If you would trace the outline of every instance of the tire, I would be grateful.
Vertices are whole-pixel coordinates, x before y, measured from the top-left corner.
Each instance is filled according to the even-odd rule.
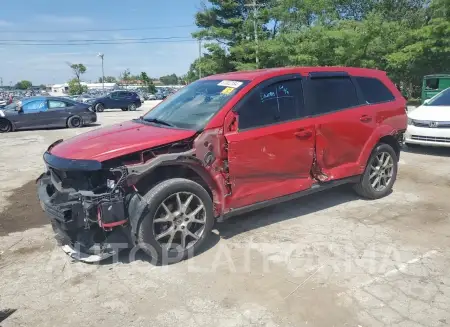
[[[67,123],[67,127],[70,128],[79,128],[83,127],[83,121],[81,117],[76,115],[74,116],[69,117]]]
[[[135,103],[131,103],[133,104],[128,105],[127,110],[130,111],[136,111],[137,107]]]
[[[95,105],[95,111],[98,112],[103,112],[104,110],[105,109],[103,104],[101,103],[99,103]]]
[[[204,188],[196,182],[187,179],[177,178],[173,178],[159,183],[145,194],[144,201],[148,203],[146,213],[140,220],[137,231],[137,235],[138,247],[160,264],[169,264],[178,262],[184,260],[188,255],[196,254],[210,234],[214,224],[213,204],[210,196]],[[204,208],[190,218],[185,213],[192,213],[202,206]],[[185,205],[188,203],[188,210],[180,210],[179,202]],[[180,213],[179,216],[169,215],[167,209],[173,213]],[[199,238],[195,240],[188,232],[193,234]],[[178,245],[174,244],[178,237],[180,238]],[[160,236],[170,231],[172,232],[163,237]],[[181,238],[184,237],[184,249]],[[168,242],[163,247],[164,239]],[[188,202],[190,195],[193,195],[189,203]],[[186,220],[192,219],[201,223]],[[188,243],[189,239],[194,243]],[[169,241],[172,246],[168,247]],[[164,208],[163,203],[167,206]]]
[[[121,108],[122,111],[128,111],[128,108]]]
[[[0,119],[0,133],[5,133],[12,132],[13,129],[12,126],[11,122],[6,119]]]
[[[397,177],[398,165],[398,157],[394,150],[390,145],[382,143],[378,143],[374,149],[369,159],[364,172],[359,183],[354,186],[356,193],[361,196],[368,199],[378,199],[388,195],[391,191]],[[386,155],[390,155],[389,163],[385,164],[388,160]],[[380,163],[380,157],[383,162],[384,163]],[[376,183],[378,179],[379,185]],[[392,166],[389,168],[385,167]]]

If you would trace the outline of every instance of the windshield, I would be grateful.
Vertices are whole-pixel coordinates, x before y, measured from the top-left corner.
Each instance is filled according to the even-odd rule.
[[[249,82],[247,81],[211,80],[199,80],[181,89],[145,115],[142,119],[146,121],[160,122],[170,126],[186,129],[193,129],[197,130],[202,129],[213,116],[241,89]]]
[[[450,88],[447,88],[447,89],[437,94],[435,97],[431,98],[429,102],[425,104],[428,106],[450,106]]]
[[[6,106],[1,109],[3,110],[15,110],[17,108],[18,102],[12,102],[11,104],[7,105]]]

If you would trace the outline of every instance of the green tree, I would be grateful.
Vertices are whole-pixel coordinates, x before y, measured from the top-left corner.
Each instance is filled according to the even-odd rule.
[[[103,82],[108,83],[116,83],[117,81],[115,77],[113,76],[105,76],[105,81]],[[98,79],[98,83],[102,83],[102,77],[99,77]]]
[[[86,71],[87,70],[85,66],[83,64],[79,63],[80,64],[69,64],[70,68],[71,68],[79,87],[79,89],[82,89],[81,80],[81,75],[83,75]]]
[[[162,84],[167,85],[178,85],[179,83],[179,79],[177,75],[175,74],[170,74],[172,75],[168,75],[160,77],[159,80],[160,80]]]
[[[152,80],[148,76],[145,72],[141,72],[140,76],[139,74],[139,79],[143,81],[145,84],[147,88],[147,91],[154,94],[155,92],[156,94],[156,88]]]
[[[25,80],[23,80],[21,81],[17,83],[16,83],[15,87],[18,89],[24,90],[28,89],[32,87],[32,82]]]
[[[80,81],[76,78],[72,78],[68,83],[69,89],[69,94],[72,95],[78,95],[88,91],[88,89],[86,85],[81,85]]]

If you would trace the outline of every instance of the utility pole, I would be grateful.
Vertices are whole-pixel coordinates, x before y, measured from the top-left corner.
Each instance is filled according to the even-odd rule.
[[[102,89],[104,93],[104,79],[105,81],[104,72],[104,55],[103,53],[99,53],[98,56],[99,57],[101,58],[102,64]]]
[[[256,67],[259,68],[259,59],[258,30],[257,31],[258,26],[257,21],[258,11],[259,7],[264,7],[264,4],[257,4],[255,0],[250,4],[246,4],[245,6],[249,7],[253,7],[253,19],[254,31],[255,47],[256,51],[255,57]]]
[[[203,78],[202,77],[201,69],[201,65],[200,61],[202,57],[202,41],[203,40],[199,39],[199,68],[198,66],[199,79]]]

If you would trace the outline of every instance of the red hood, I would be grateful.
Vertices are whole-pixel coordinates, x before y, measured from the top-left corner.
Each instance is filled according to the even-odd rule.
[[[164,128],[141,124],[130,121],[85,133],[69,139],[57,145],[50,150],[51,154],[61,157],[71,159],[87,159],[100,161],[100,162],[157,146],[166,144],[191,137],[195,134],[195,131]]]

